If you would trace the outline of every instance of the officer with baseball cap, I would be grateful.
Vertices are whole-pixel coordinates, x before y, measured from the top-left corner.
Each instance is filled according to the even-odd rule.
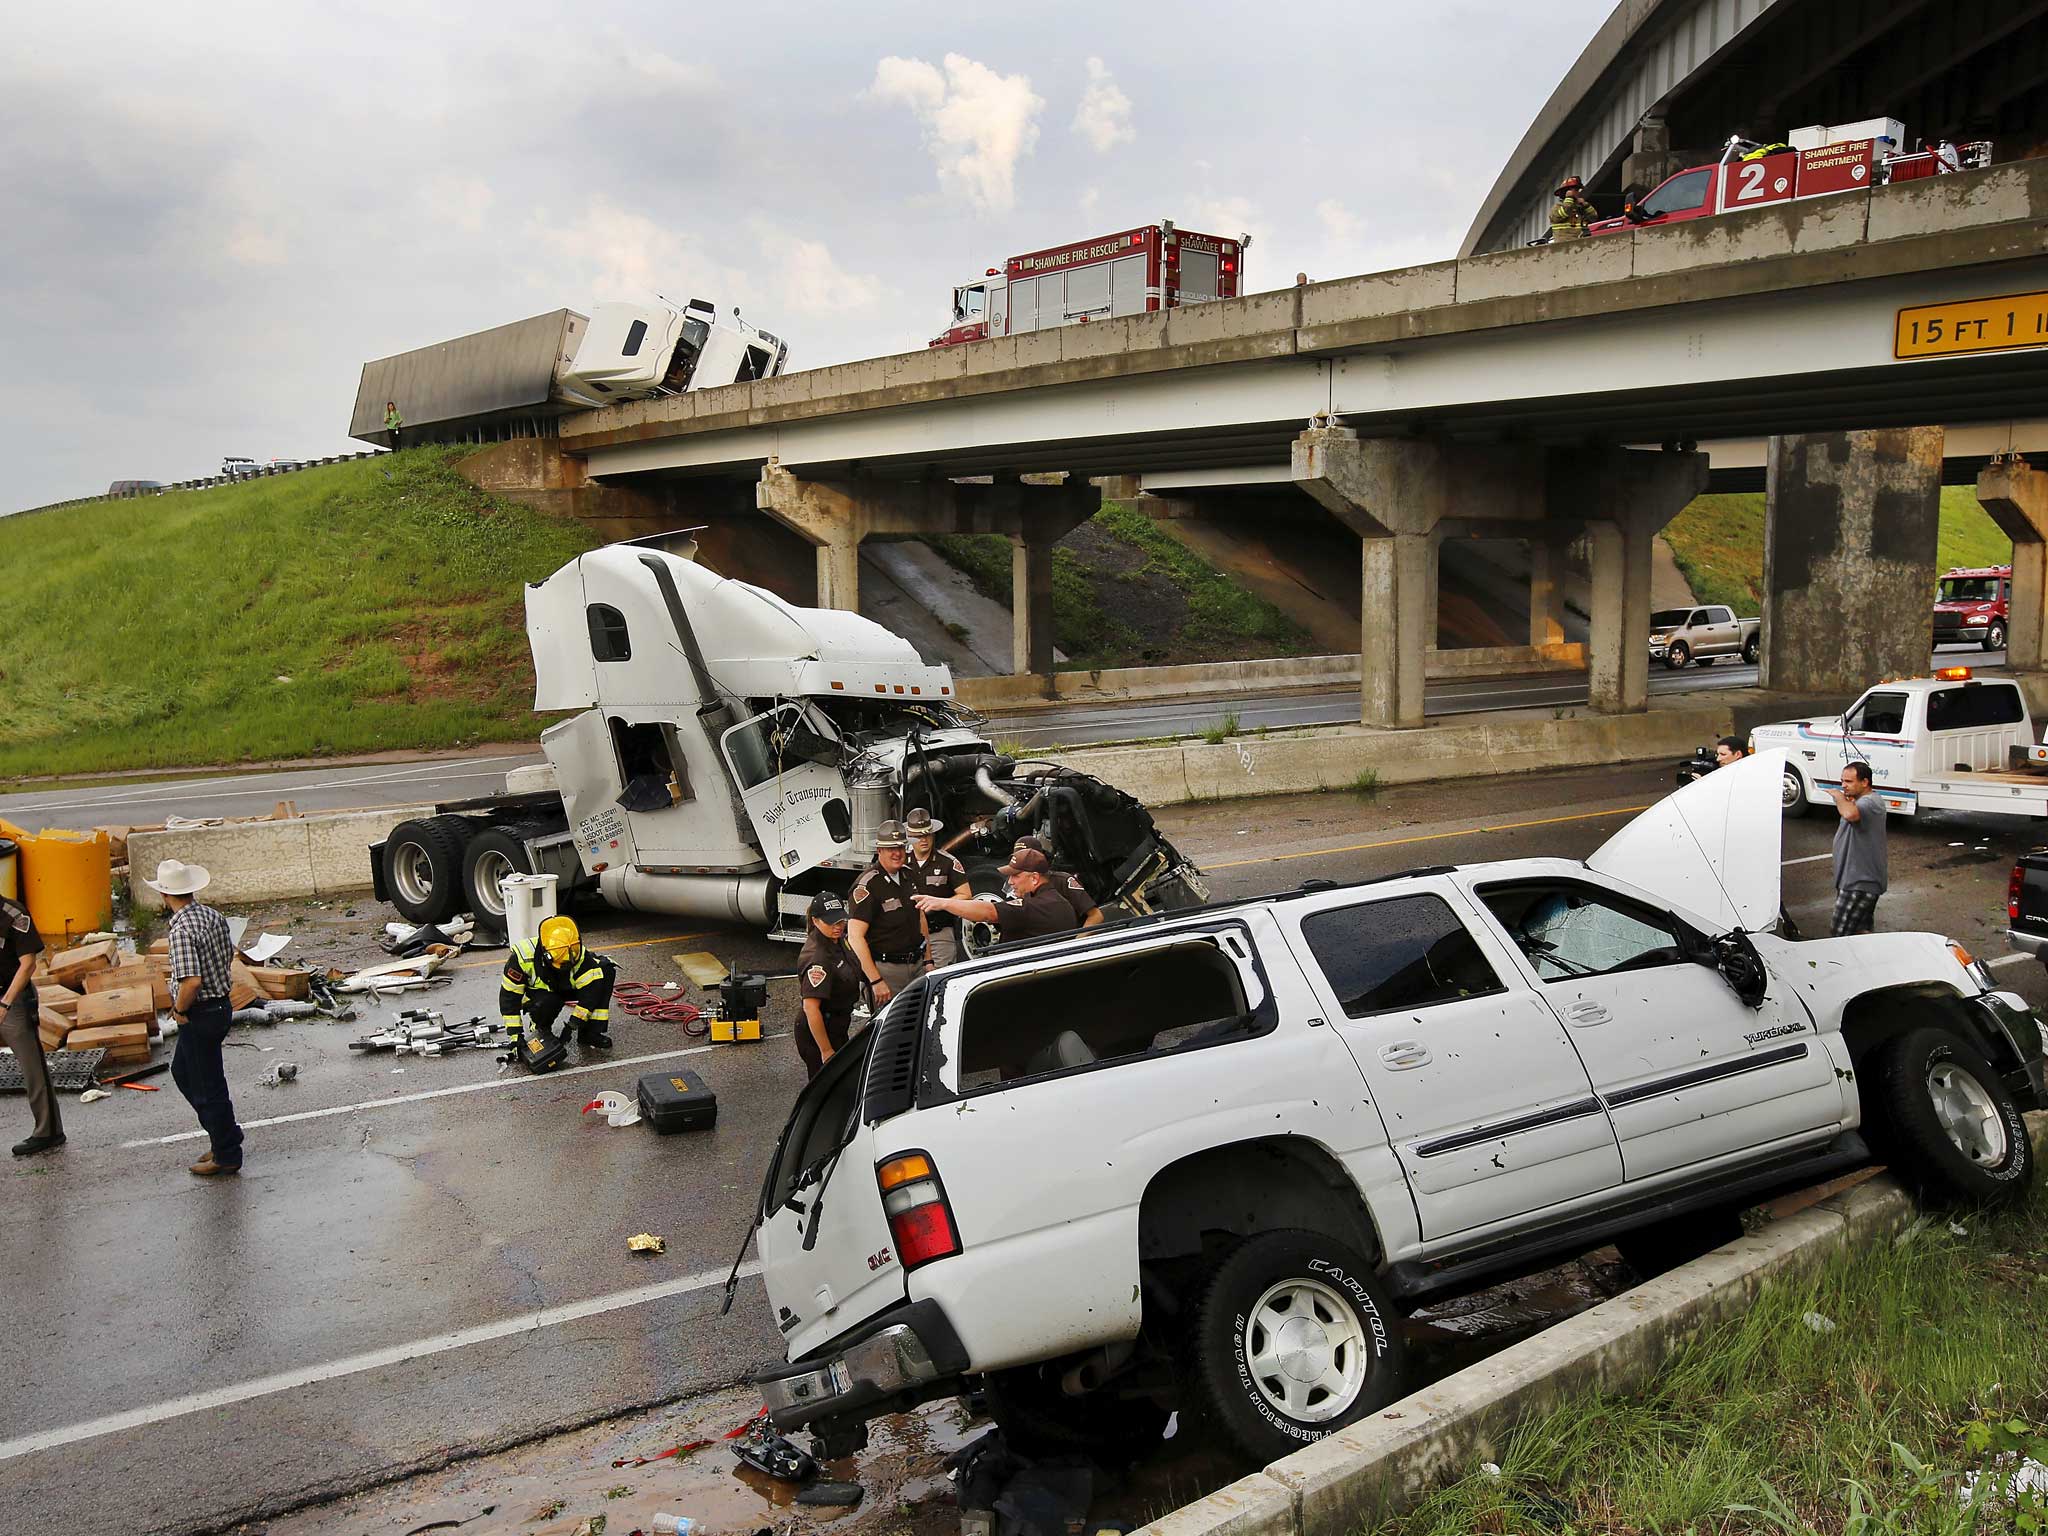
[[[917,886],[907,864],[907,840],[902,824],[894,819],[883,821],[878,829],[873,863],[857,878],[849,899],[846,941],[871,992],[874,1008],[880,1008],[925,968],[927,922],[914,902]]]
[[[1003,941],[1068,932],[1077,928],[1073,908],[1050,885],[1050,865],[1044,854],[1035,848],[1020,848],[1001,872],[1009,879],[1011,894],[1001,898],[971,897],[967,899],[918,895],[917,904],[925,913],[944,912],[967,921],[995,923]]]
[[[809,1077],[815,1077],[825,1063],[847,1043],[853,1011],[861,998],[861,970],[844,943],[849,910],[837,895],[826,891],[813,898],[808,910],[809,931],[797,959],[800,1014],[793,1036]]]
[[[1095,899],[1073,871],[1054,868],[1049,870],[1050,887],[1067,902],[1073,911],[1078,926],[1084,928],[1095,926],[1105,921],[1105,916]],[[1051,852],[1042,836],[1030,835],[1017,840],[1012,853],[1031,849],[1046,857],[1050,864]]]
[[[910,810],[903,821],[909,844],[908,866],[919,894],[970,897],[973,892],[964,866],[957,857],[936,847],[936,834],[943,830],[943,823],[934,819],[929,811],[921,807]],[[944,914],[927,914],[928,956],[933,970],[951,964],[961,957],[958,920]]]

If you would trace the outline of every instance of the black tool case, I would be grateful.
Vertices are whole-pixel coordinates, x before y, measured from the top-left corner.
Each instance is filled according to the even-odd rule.
[[[715,1124],[717,1113],[717,1095],[698,1074],[686,1068],[677,1068],[672,1071],[652,1073],[640,1078],[637,1085],[637,1098],[642,1118],[661,1135],[707,1128]]]

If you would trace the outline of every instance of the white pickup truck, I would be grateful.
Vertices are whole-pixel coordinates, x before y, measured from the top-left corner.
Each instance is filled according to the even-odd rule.
[[[1760,618],[1740,619],[1725,605],[1707,605],[1652,612],[1648,654],[1674,671],[1691,664],[1708,665],[1723,657],[1739,658],[1744,664],[1755,664],[1760,648]]]
[[[2021,689],[2008,679],[1975,679],[1968,667],[1942,668],[1931,676],[1887,681],[1870,688],[1840,716],[1787,721],[1757,727],[1751,734],[1752,749],[1785,751],[1780,805],[1786,816],[1804,815],[1810,806],[1827,804],[1826,786],[1837,786],[1847,762],[1861,760],[1870,764],[1874,785],[1890,813],[1910,816],[1927,809],[2036,817],[2048,816],[2048,749],[2041,746]]]
[[[2022,999],[1996,990],[1966,951],[1932,933],[1888,933],[1795,943],[1779,937],[1779,753],[1720,769],[1639,816],[1586,861],[1545,858],[1420,870],[1351,885],[1312,880],[1297,890],[1011,945],[915,981],[798,1098],[765,1174],[757,1221],[762,1274],[788,1356],[753,1375],[778,1427],[810,1427],[828,1456],[857,1447],[872,1415],[976,1388],[1013,1436],[1080,1439],[1093,1453],[1159,1436],[1169,1410],[1198,1409],[1261,1463],[1333,1432],[1404,1394],[1401,1310],[1619,1240],[1627,1254],[1728,1241],[1744,1204],[1878,1156],[1928,1194],[1974,1201],[2021,1193],[2034,1174],[2022,1109],[2044,1102],[2040,1027]]]

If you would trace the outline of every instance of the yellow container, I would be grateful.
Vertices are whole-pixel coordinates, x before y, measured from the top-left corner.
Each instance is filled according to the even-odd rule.
[[[22,898],[39,933],[55,949],[76,936],[111,928],[111,856],[109,840],[103,832],[79,832],[56,829],[22,840],[19,858]]]
[[[759,1041],[764,1037],[760,1019],[729,1020],[714,1018],[710,1023],[710,1038],[713,1043],[733,1043]]]
[[[20,896],[18,846],[11,838],[0,837],[0,898],[18,901]]]

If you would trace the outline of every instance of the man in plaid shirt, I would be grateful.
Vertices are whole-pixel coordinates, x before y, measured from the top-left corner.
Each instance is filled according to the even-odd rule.
[[[147,886],[163,895],[172,912],[169,934],[169,971],[174,991],[173,1010],[181,1023],[171,1074],[210,1138],[210,1151],[189,1169],[195,1176],[210,1177],[239,1173],[242,1163],[243,1134],[235,1116],[224,1071],[224,1046],[230,1026],[230,972],[235,952],[225,917],[193,899],[211,878],[205,868],[165,859]]]

